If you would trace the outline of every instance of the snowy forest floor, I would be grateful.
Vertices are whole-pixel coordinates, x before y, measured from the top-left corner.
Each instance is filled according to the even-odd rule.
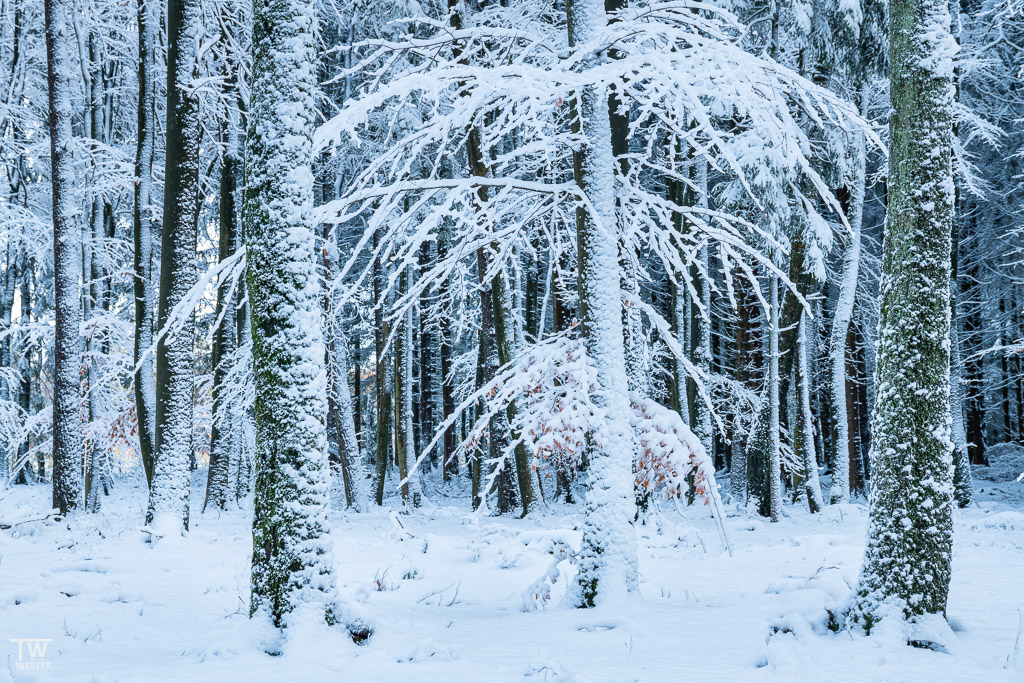
[[[667,511],[638,529],[642,598],[587,611],[562,608],[567,562],[546,606],[526,613],[524,593],[549,568],[552,543],[563,538],[578,546],[580,509],[562,506],[530,519],[473,518],[464,507],[437,505],[400,516],[385,509],[361,515],[331,513],[340,592],[371,618],[377,632],[361,647],[323,626],[304,626],[293,633],[281,657],[266,656],[260,647],[261,634],[248,618],[250,530],[244,513],[202,514],[198,475],[189,536],[149,545],[139,527],[146,503],[143,488],[121,484],[99,514],[62,522],[26,521],[0,533],[0,635],[7,650],[0,680],[27,680],[14,673],[18,646],[9,638],[48,638],[49,681],[221,680],[272,681],[502,681],[529,678],[554,681],[811,680],[856,681],[1021,681],[1024,671],[1024,634],[1024,485],[986,468],[977,468],[977,504],[957,513],[953,580],[944,653],[907,647],[905,634],[881,627],[871,636],[827,630],[827,611],[844,602],[857,578],[867,520],[864,503],[830,507],[813,517],[802,506],[787,506],[785,519],[774,525],[732,505],[726,522],[734,555],[726,554],[705,506]],[[50,488],[24,485],[0,493],[0,523],[39,519],[49,512]]]

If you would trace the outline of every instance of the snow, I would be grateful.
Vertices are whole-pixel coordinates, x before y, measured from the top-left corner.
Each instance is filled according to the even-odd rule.
[[[552,506],[528,519],[471,517],[467,505],[437,507],[404,515],[377,506],[368,514],[330,513],[336,577],[348,604],[377,628],[368,643],[356,647],[341,630],[328,628],[317,615],[293,618],[287,641],[248,617],[250,526],[245,513],[200,514],[205,471],[195,472],[190,534],[149,544],[138,526],[147,505],[143,488],[120,482],[97,515],[81,515],[58,522],[28,521],[0,533],[0,614],[7,657],[0,681],[28,679],[12,676],[18,647],[7,638],[52,638],[45,655],[53,670],[44,680],[68,681],[167,680],[329,680],[429,681],[534,679],[555,681],[778,680],[1019,681],[1024,674],[1024,654],[1012,660],[1024,598],[1024,550],[1020,543],[1024,487],[1011,479],[987,480],[985,468],[977,468],[978,504],[957,513],[949,624],[920,624],[910,634],[902,623],[878,624],[872,636],[827,630],[827,618],[848,596],[862,556],[867,514],[861,503],[834,505],[811,517],[802,506],[786,505],[779,523],[769,524],[752,512],[729,506],[727,521],[734,557],[724,552],[706,506],[666,510],[635,530],[639,546],[640,594],[587,611],[559,604],[574,571],[569,562],[559,562],[550,600],[525,611],[525,593],[546,576],[559,549],[580,547],[580,508]],[[50,511],[48,486],[17,486],[0,493],[0,521],[39,520]],[[906,647],[908,634],[946,651]],[[265,655],[267,645],[283,647],[279,657]]]

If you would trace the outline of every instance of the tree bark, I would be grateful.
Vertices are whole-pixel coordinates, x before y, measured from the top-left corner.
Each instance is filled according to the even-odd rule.
[[[945,614],[950,577],[952,546],[953,467],[950,433],[950,263],[953,210],[952,137],[954,42],[949,34],[950,22],[946,0],[894,0],[890,5],[890,45],[891,114],[887,225],[883,245],[875,411],[872,418],[871,483],[868,543],[850,618],[869,630],[882,615],[883,603],[896,601],[908,619],[925,614]]]
[[[587,494],[577,577],[570,600],[579,607],[590,607],[638,589],[636,537],[630,521],[635,517],[632,437],[626,417],[630,411],[624,356],[619,255],[615,226],[614,158],[612,154],[607,91],[602,86],[585,86],[577,93],[582,141],[574,156],[574,178],[581,192],[585,192],[593,208],[576,207],[579,309],[582,337],[596,373],[595,403],[606,411],[607,422],[599,438],[591,441],[586,479]],[[606,26],[609,18],[600,0],[571,0],[567,6],[569,42],[574,46],[593,40]],[[595,60],[608,58],[600,54]]]
[[[64,0],[44,0],[47,54],[52,206],[53,211],[55,324],[53,423],[53,473],[52,480],[53,506],[63,514],[81,509],[84,505],[83,460],[82,434],[79,416],[80,327],[82,319],[79,283],[81,276],[81,234],[75,219],[78,213],[74,197],[74,160],[69,146],[72,140],[71,82],[70,77],[73,61],[71,41],[72,20],[69,3]]]
[[[198,98],[190,88],[197,61],[195,37],[201,30],[202,12],[199,0],[168,0],[167,29],[168,57],[164,213],[163,218],[158,326],[163,331],[176,305],[183,301],[196,280],[196,247],[199,206],[199,163],[201,128]],[[146,522],[165,533],[188,528],[194,391],[193,362],[194,312],[190,311],[173,336],[166,334],[157,341],[156,358],[157,378],[154,471]]]
[[[331,541],[326,529],[329,480],[326,446],[327,380],[312,219],[312,134],[316,119],[314,58],[315,4],[310,0],[259,0],[255,3],[252,40],[253,60],[246,162],[244,215],[248,255],[247,283],[250,302],[255,385],[256,475],[250,614],[266,616],[275,626],[286,627],[294,609],[318,610],[329,624],[341,624],[357,642],[369,637],[369,627],[347,618],[337,602]]]
[[[222,273],[218,284],[215,320],[221,321],[214,333],[212,360],[214,373],[212,394],[214,419],[211,431],[211,441],[207,488],[204,509],[212,505],[219,509],[226,509],[231,498],[232,467],[238,446],[235,442],[236,430],[233,411],[225,403],[226,381],[229,369],[226,363],[236,349],[236,303],[228,273]],[[225,147],[221,160],[219,198],[219,259],[221,263],[232,256],[237,248],[237,226],[236,187],[237,169],[241,163],[237,124],[230,112],[225,110],[221,128],[221,140]],[[235,94],[236,76],[233,71],[227,75],[223,95],[226,101],[233,101]]]

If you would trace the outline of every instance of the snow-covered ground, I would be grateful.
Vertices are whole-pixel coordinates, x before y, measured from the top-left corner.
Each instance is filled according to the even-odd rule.
[[[866,508],[860,504],[833,506],[815,517],[792,505],[777,525],[731,506],[727,523],[733,554],[726,553],[705,507],[667,512],[639,529],[642,598],[587,611],[558,607],[570,567],[564,562],[548,603],[535,610],[531,586],[546,573],[558,542],[578,543],[578,509],[558,507],[529,520],[471,517],[465,508],[433,507],[404,516],[382,510],[363,515],[333,514],[333,537],[341,592],[372,619],[377,632],[361,647],[323,626],[304,626],[292,633],[281,657],[269,657],[259,648],[261,634],[247,618],[249,530],[244,514],[203,515],[195,504],[189,537],[150,545],[139,528],[145,505],[143,491],[122,485],[99,514],[61,522],[26,521],[0,533],[0,646],[7,647],[0,680],[27,680],[17,672],[19,639],[47,638],[45,680],[94,681],[188,680],[193,681],[505,681],[526,678],[555,681],[814,680],[849,681],[1024,681],[1024,483],[978,479],[978,504],[957,514],[953,585],[949,605],[950,633],[936,635],[947,653],[906,647],[906,634],[882,627],[871,636],[827,630],[827,611],[843,602],[856,579],[866,528]],[[50,488],[32,485],[0,492],[0,522],[39,519],[49,512]]]

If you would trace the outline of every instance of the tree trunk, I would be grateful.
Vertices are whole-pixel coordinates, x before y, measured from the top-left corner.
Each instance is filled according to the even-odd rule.
[[[619,257],[615,226],[614,158],[612,154],[607,90],[600,86],[586,86],[577,93],[582,139],[574,155],[574,176],[578,187],[588,196],[592,208],[576,208],[579,309],[582,337],[596,373],[595,403],[605,411],[607,422],[598,438],[591,441],[586,479],[587,494],[578,571],[571,601],[579,607],[589,607],[638,590],[636,537],[630,521],[635,517],[632,437],[627,419],[630,409],[624,359]],[[584,44],[598,36],[609,21],[601,0],[571,0],[567,9],[569,40],[572,45]]]
[[[490,301],[485,304],[490,311],[496,356],[493,370],[489,359],[485,381],[490,382],[500,366],[504,366],[512,362],[515,339],[507,298],[505,282],[502,273],[494,273],[486,287],[482,279],[486,277],[490,262],[487,254],[481,247],[477,254],[478,275],[482,290],[489,293]],[[537,498],[533,483],[531,457],[525,445],[514,431],[517,413],[516,402],[510,401],[505,410],[504,424],[498,428],[508,432],[508,439],[515,442],[514,459],[519,496],[522,506],[522,517],[527,516],[534,508]],[[485,178],[489,173],[481,146],[479,129],[473,128],[467,137],[467,149],[472,175]],[[477,190],[478,200],[481,206],[487,202],[488,196],[485,186]],[[507,466],[501,476],[508,476]],[[492,244],[491,251],[496,253],[496,248]]]
[[[153,373],[153,355],[147,352],[153,344],[153,284],[154,280],[153,261],[153,161],[156,131],[156,90],[154,82],[154,51],[156,43],[156,19],[150,8],[151,0],[137,0],[138,16],[138,113],[137,142],[135,146],[135,192],[132,214],[133,235],[135,243],[133,288],[135,297],[135,342],[133,359],[138,368],[134,375],[135,391],[135,414],[138,426],[139,452],[147,483],[153,483],[157,388]]]
[[[435,398],[433,392],[435,381],[435,363],[434,348],[436,341],[434,316],[430,312],[430,297],[425,288],[419,296],[419,386],[420,390],[419,403],[419,421],[422,444],[426,444],[433,438],[435,427],[435,417],[434,412]],[[419,265],[421,274],[429,268],[432,261],[432,243],[424,243],[421,248]],[[432,466],[436,465],[438,448],[431,448],[429,459]]]
[[[808,319],[806,314],[801,318],[798,342],[797,379],[798,408],[795,422],[791,427],[793,431],[794,452],[804,454],[803,464],[804,468],[804,484],[809,510],[812,514],[821,510],[824,504],[820,484],[814,437],[814,420],[810,403],[811,378],[808,357],[807,329]]]
[[[337,604],[331,543],[326,527],[329,480],[326,450],[327,381],[313,228],[311,221],[312,200],[311,137],[316,117],[314,60],[315,8],[312,0],[259,0],[255,3],[252,42],[253,58],[244,206],[248,260],[247,282],[251,309],[255,387],[256,475],[250,614],[266,616],[276,627],[286,626],[294,609],[318,610],[331,625],[346,617]],[[365,623],[341,623],[358,642],[370,635]]]
[[[778,522],[781,511],[782,500],[781,481],[780,423],[780,400],[781,394],[779,360],[779,288],[778,276],[770,275],[769,283],[770,293],[769,305],[770,309],[769,332],[767,394],[763,400],[767,400],[769,404],[768,441],[769,445],[768,454],[768,515],[772,522]]]
[[[158,324],[161,330],[167,325],[172,311],[186,296],[196,279],[196,247],[199,204],[199,163],[201,128],[198,97],[190,88],[197,58],[195,37],[201,31],[202,11],[199,0],[168,0],[167,28],[168,32],[167,131],[165,165],[165,194],[162,236]],[[194,313],[190,310],[174,335],[166,334],[157,342],[156,359],[157,377],[154,472],[146,521],[165,535],[188,528],[194,390],[193,359]]]
[[[387,364],[384,357],[383,344],[389,333],[389,327],[384,318],[380,299],[384,280],[383,267],[378,256],[373,264],[373,299],[375,303],[374,314],[374,338],[376,363],[375,378],[376,418],[377,422],[375,466],[375,498],[377,505],[383,505],[383,497],[388,464],[390,436],[390,411],[392,398],[389,383],[387,379]],[[376,231],[373,236],[374,252],[377,247]]]
[[[55,326],[53,402],[53,472],[52,476],[53,506],[63,514],[81,509],[84,505],[82,472],[83,466],[82,434],[79,416],[80,326],[82,320],[79,282],[82,276],[80,256],[82,244],[75,218],[77,211],[74,195],[74,161],[69,146],[72,140],[71,82],[70,77],[73,61],[71,46],[72,17],[69,4],[63,0],[44,0],[48,70],[49,121],[53,218]]]
[[[212,359],[214,373],[212,394],[214,419],[211,431],[211,441],[207,488],[204,509],[212,505],[219,509],[226,509],[231,498],[233,455],[238,446],[235,442],[236,428],[233,409],[225,404],[225,384],[229,368],[226,363],[236,348],[236,302],[227,272],[221,274],[217,290],[216,318],[220,323],[214,331]],[[237,167],[241,163],[237,123],[229,112],[225,110],[221,128],[221,141],[226,145],[221,160],[219,198],[219,259],[221,263],[233,255],[237,247],[237,224],[236,189]],[[228,73],[223,94],[227,101],[233,100],[235,92],[235,73]]]
[[[878,389],[872,423],[870,510],[868,540],[851,618],[869,629],[882,615],[883,603],[896,601],[907,618],[925,614],[945,614],[950,577],[952,544],[953,471],[949,397],[950,265],[953,200],[952,147],[953,99],[952,61],[955,44],[949,34],[949,15],[946,0],[894,0],[890,5],[890,41],[891,117],[887,223],[883,246],[876,381]]]
[[[829,355],[831,369],[830,396],[834,414],[833,425],[834,429],[832,463],[833,474],[830,496],[830,503],[849,503],[850,491],[850,441],[853,437],[848,427],[846,355],[847,341],[854,309],[859,270],[865,185],[866,175],[865,171],[866,161],[865,141],[862,134],[856,134],[854,142],[855,170],[851,188],[848,216],[851,232],[848,238],[843,258],[840,289],[831,328]]]
[[[446,421],[455,413],[454,384],[455,379],[452,375],[453,350],[452,346],[453,334],[451,316],[443,315],[440,321],[439,333],[440,337],[440,356],[442,421]],[[457,446],[456,424],[452,422],[445,429],[443,444],[443,480],[447,482],[458,474],[458,462],[455,454]],[[450,234],[446,227],[442,227],[438,242],[438,259],[443,260],[448,254]]]

